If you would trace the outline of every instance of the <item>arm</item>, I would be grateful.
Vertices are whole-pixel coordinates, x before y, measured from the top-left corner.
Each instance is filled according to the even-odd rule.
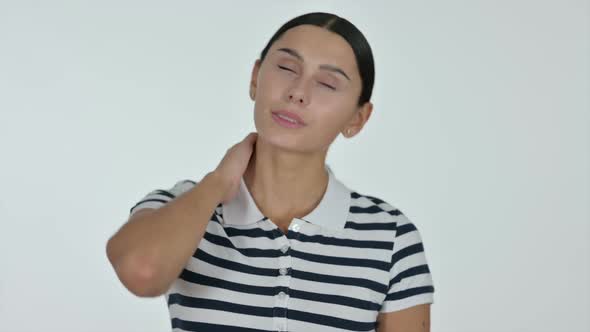
[[[128,290],[137,296],[146,297],[155,297],[163,294],[178,276],[198,246],[205,232],[208,223],[215,209],[222,199],[227,190],[225,183],[216,172],[210,172],[199,183],[189,190],[156,209],[142,209],[134,213],[124,225],[108,240],[106,250],[107,256],[119,279]]]
[[[379,314],[377,320],[378,325],[377,332],[430,332],[430,308],[431,304],[423,304],[414,306],[398,311]]]
[[[434,301],[434,285],[426,257],[424,246],[421,235],[416,225],[400,212],[396,218],[396,230],[391,262],[389,288],[377,318],[378,332],[430,332],[430,317],[431,305]]]

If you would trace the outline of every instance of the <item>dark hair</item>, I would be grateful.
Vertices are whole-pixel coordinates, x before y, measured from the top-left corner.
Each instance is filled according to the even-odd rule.
[[[346,19],[330,13],[320,12],[314,12],[295,17],[287,22],[279,28],[271,38],[261,53],[260,60],[262,62],[273,43],[283,35],[288,30],[294,27],[305,24],[317,26],[336,33],[345,39],[351,47],[354,53],[362,82],[362,87],[357,106],[361,106],[366,102],[370,100],[374,83],[374,64],[373,55],[369,44],[359,29]]]

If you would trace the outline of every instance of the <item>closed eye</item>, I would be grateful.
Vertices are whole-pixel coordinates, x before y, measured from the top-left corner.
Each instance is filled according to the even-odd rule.
[[[289,68],[279,65],[277,65],[280,69],[288,71],[295,73],[296,73],[295,71]],[[335,87],[332,86],[325,83],[319,82],[322,85],[332,90],[335,90]]]
[[[295,73],[295,71],[289,68],[282,66],[278,65],[279,68],[285,70]]]
[[[327,84],[323,83],[320,82],[320,84],[329,88],[330,89],[335,90],[335,88],[334,87]]]

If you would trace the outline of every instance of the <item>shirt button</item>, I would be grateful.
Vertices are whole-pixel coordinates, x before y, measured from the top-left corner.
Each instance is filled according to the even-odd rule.
[[[285,298],[286,297],[286,293],[282,291],[278,294],[278,295],[281,300]]]
[[[279,272],[281,275],[285,275],[287,273],[287,269],[285,268],[281,268],[280,267]]]
[[[295,224],[292,226],[292,230],[296,231],[297,232],[299,231],[300,227],[300,225],[299,224]]]
[[[285,245],[280,248],[280,250],[284,253],[286,253],[289,249],[289,245]]]

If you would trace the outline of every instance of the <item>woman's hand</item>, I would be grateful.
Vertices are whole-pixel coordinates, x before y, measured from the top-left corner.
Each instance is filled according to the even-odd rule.
[[[225,155],[217,167],[213,172],[226,184],[225,187],[228,188],[223,197],[222,203],[225,203],[231,200],[237,193],[241,179],[249,163],[250,158],[253,152],[254,146],[256,142],[258,134],[255,132],[250,132],[245,138],[228,149]]]

